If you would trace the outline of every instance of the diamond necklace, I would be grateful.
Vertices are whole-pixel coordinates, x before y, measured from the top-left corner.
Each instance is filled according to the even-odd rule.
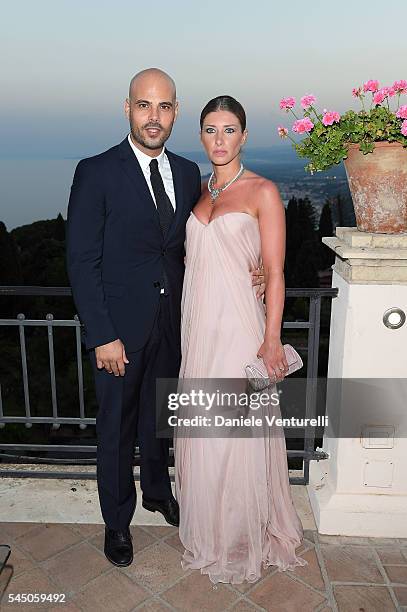
[[[242,163],[236,176],[229,181],[225,183],[222,187],[214,188],[214,173],[213,171],[208,182],[208,190],[211,196],[211,202],[213,205],[217,197],[233,183],[240,178],[244,171],[244,167]]]

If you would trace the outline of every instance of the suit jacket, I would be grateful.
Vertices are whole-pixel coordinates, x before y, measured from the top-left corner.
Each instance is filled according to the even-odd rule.
[[[184,273],[184,247],[186,222],[201,192],[201,180],[198,165],[166,150],[172,171],[176,200],[176,212],[171,226],[164,240],[159,223],[158,212],[137,159],[126,138],[120,144],[98,155],[80,161],[75,172],[69,200],[67,224],[67,268],[75,303],[83,326],[86,347],[90,349],[120,338],[128,353],[142,348],[147,341],[153,326],[160,299],[160,282],[165,272],[169,285],[169,301],[173,328],[179,337],[182,286]]]

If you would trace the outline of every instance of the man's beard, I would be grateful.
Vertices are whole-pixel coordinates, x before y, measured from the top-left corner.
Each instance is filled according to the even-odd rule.
[[[171,134],[172,126],[168,129],[164,130],[160,124],[148,124],[141,129],[131,126],[131,133],[134,140],[139,144],[145,148],[152,150],[161,149]],[[161,130],[159,139],[147,138],[149,137],[142,132],[148,127],[153,128],[157,128]]]

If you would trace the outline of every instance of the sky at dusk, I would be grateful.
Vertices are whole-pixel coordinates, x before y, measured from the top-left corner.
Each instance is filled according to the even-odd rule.
[[[319,107],[342,112],[361,104],[351,96],[352,88],[369,79],[378,79],[382,86],[407,77],[407,46],[404,26],[407,22],[407,0],[394,0],[390,3],[377,0],[344,0],[340,3],[289,1],[208,0],[204,2],[181,0],[148,2],[141,0],[22,0],[1,0],[0,41],[1,72],[0,77],[0,218],[9,229],[39,219],[54,218],[59,211],[65,216],[73,173],[78,159],[96,154],[120,142],[129,131],[123,108],[131,77],[143,68],[158,67],[168,72],[176,81],[181,109],[167,148],[176,152],[202,151],[199,139],[199,114],[206,102],[217,95],[228,94],[237,98],[246,108],[249,134],[246,148],[271,146],[278,160],[282,147],[292,146],[279,140],[276,130],[281,123],[291,129],[294,119],[279,110],[281,97],[294,96],[297,100],[306,93],[316,94]],[[209,171],[204,163],[200,171]]]
[[[278,142],[276,128],[278,124],[292,125],[278,107],[280,97],[292,95],[298,98],[305,93],[315,93],[322,107],[342,112],[359,106],[351,95],[351,88],[370,78],[376,78],[384,85],[407,76],[407,45],[403,24],[407,23],[407,1],[395,0],[391,3],[375,0],[344,1],[339,3],[289,1],[285,2],[209,0],[197,3],[186,0],[163,2],[87,0],[22,0],[18,3],[2,0],[2,16],[0,28],[0,48],[3,67],[0,78],[0,157],[7,159],[18,157],[52,158],[81,157],[99,152],[121,140],[128,130],[123,111],[123,103],[131,76],[143,68],[157,66],[171,74],[177,83],[181,112],[168,146],[176,151],[199,150],[198,118],[201,109],[210,98],[220,94],[232,94],[245,106],[248,117],[249,146],[268,146]]]

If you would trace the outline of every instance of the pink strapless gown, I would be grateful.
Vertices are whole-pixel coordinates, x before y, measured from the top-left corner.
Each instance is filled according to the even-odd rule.
[[[295,550],[302,542],[303,530],[291,497],[284,432],[255,438],[206,438],[174,437],[176,494],[180,507],[180,538],[185,550],[181,563],[184,569],[199,569],[213,581],[238,584],[244,581],[253,582],[261,578],[261,566],[277,565],[281,572],[308,563],[296,555]],[[216,218],[205,226],[192,212],[186,226],[186,270],[183,290],[181,339],[182,355],[180,378],[246,378],[244,366],[255,359],[264,337],[265,323],[264,307],[251,283],[250,270],[258,266],[261,253],[260,233],[257,219],[246,213],[232,212]],[[277,405],[276,417],[281,416]]]

